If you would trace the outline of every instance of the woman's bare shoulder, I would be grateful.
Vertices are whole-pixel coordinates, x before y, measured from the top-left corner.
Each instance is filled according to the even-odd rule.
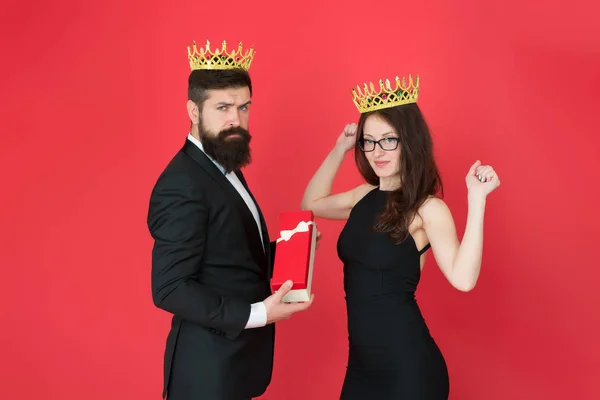
[[[424,201],[419,210],[419,213],[425,222],[434,219],[439,216],[444,216],[449,214],[450,212],[449,208],[443,199],[435,195],[431,195]]]
[[[358,186],[351,190],[353,198],[353,206],[357,204],[360,200],[370,192],[373,190],[377,188],[377,186],[369,184],[370,183],[365,183]]]

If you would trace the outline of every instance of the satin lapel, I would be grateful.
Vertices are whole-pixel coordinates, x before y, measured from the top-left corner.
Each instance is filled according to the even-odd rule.
[[[268,253],[263,252],[263,247],[261,243],[259,231],[255,220],[251,212],[246,203],[239,193],[231,183],[225,176],[203,152],[195,145],[188,140],[186,140],[183,150],[189,156],[208,172],[211,176],[224,190],[229,198],[233,201],[240,212],[244,223],[245,231],[248,241],[250,249],[258,265],[264,267],[268,259]],[[261,226],[262,224],[262,215],[261,217]]]
[[[270,241],[268,233],[267,225],[261,210],[246,181],[241,171],[236,171],[236,174],[246,189],[248,193],[254,202],[258,211],[261,224],[261,228],[263,239],[263,243],[265,251],[268,264],[268,269],[270,270],[272,265],[271,254]]]

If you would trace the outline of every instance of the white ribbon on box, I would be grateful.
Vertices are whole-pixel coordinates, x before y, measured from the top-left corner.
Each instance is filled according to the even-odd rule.
[[[290,240],[293,235],[300,232],[308,232],[309,230],[309,225],[314,225],[314,221],[302,221],[298,223],[298,224],[294,229],[290,230],[284,230],[280,231],[280,236],[277,240],[276,243],[278,243],[283,240],[287,241]]]

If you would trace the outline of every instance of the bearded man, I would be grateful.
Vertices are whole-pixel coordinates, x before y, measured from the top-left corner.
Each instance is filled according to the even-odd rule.
[[[249,123],[252,93],[252,84],[248,71],[254,52],[237,52],[227,53],[225,42],[221,51],[212,53],[207,42],[206,49],[188,49],[191,72],[189,76],[187,110],[192,125],[184,144],[161,173],[151,193],[147,222],[154,244],[152,252],[152,297],[155,305],[173,315],[165,349],[163,398],[174,400],[245,400],[260,396],[266,391],[272,376],[275,322],[307,309],[312,302],[286,304],[280,300],[291,288],[290,282],[272,295],[270,287],[276,241],[270,241],[263,215],[240,169],[251,162]]]

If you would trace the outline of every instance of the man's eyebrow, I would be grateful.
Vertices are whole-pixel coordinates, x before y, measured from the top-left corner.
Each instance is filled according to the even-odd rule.
[[[217,103],[216,102],[216,106],[234,106],[235,104],[233,103],[222,101]],[[247,102],[239,106],[245,106],[251,104],[251,100],[248,100]]]

